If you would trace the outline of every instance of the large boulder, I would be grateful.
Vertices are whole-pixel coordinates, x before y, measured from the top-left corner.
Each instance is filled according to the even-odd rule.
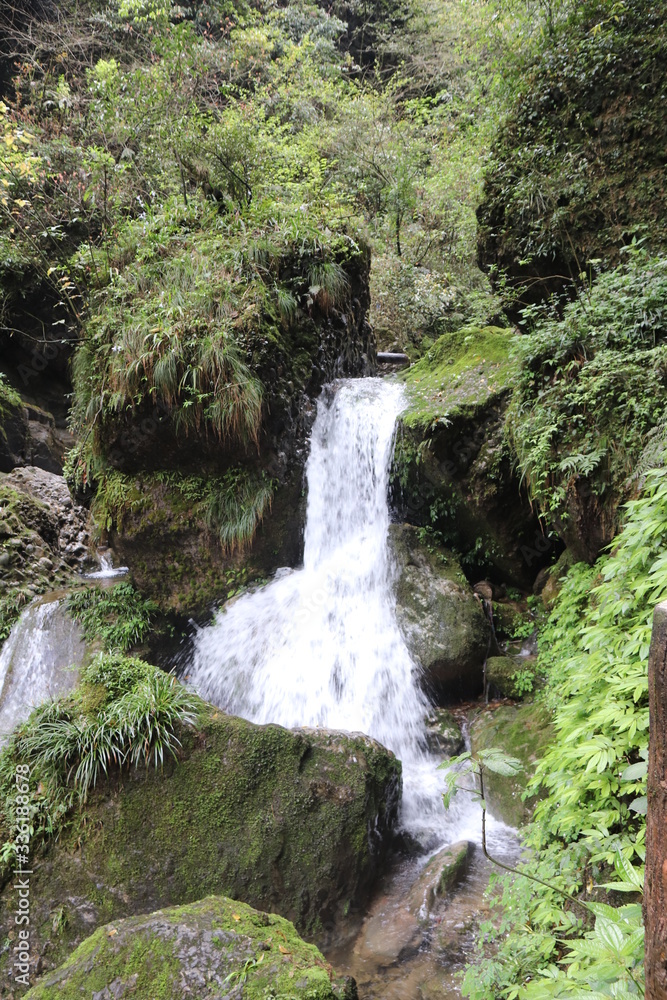
[[[391,753],[366,736],[322,731],[289,731],[276,725],[258,726],[203,704],[196,728],[185,731],[179,760],[166,759],[163,768],[124,772],[99,785],[72,824],[34,860],[31,881],[31,951],[44,970],[55,967],[84,938],[108,921],[194,901],[214,892],[287,917],[308,936],[322,942],[337,925],[364,906],[388,850],[401,788],[401,766]],[[1,894],[3,937],[14,927],[15,895],[11,878]],[[6,951],[0,959],[0,968],[10,960]]]
[[[389,538],[396,569],[396,615],[403,637],[413,657],[423,668],[425,681],[438,697],[447,700],[462,696],[479,694],[483,686],[483,664],[489,649],[491,630],[481,602],[472,590],[453,554],[433,543],[425,544],[421,541],[419,529],[409,525],[391,525]]]
[[[131,997],[138,1000],[185,1000],[220,1000],[224,997],[242,997],[246,1000],[259,1000],[270,996],[309,1000],[356,1000],[354,980],[337,977],[315,946],[302,942],[291,923],[277,915],[263,913],[227,898],[211,896],[196,903],[116,921],[98,929],[76,949],[63,966],[43,977],[25,996],[31,1000],[78,1000],[83,997],[110,998]]]
[[[553,543],[545,537],[516,471],[505,431],[506,414],[516,370],[511,355],[513,330],[490,327],[467,327],[440,337],[429,351],[403,375],[408,404],[400,418],[394,463],[392,488],[394,504],[403,520],[435,528],[441,540],[466,559],[466,566],[483,576],[489,569],[515,586],[529,588],[543,563],[553,560]]]

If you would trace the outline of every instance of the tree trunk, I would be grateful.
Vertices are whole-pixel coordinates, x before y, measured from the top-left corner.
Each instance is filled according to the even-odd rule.
[[[649,698],[650,732],[647,795],[648,799],[646,869],[644,899],[646,1000],[667,1000],[667,601],[655,607],[649,661]]]

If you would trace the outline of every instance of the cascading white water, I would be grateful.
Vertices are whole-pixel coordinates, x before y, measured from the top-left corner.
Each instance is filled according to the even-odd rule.
[[[35,706],[67,693],[76,686],[80,666],[84,661],[86,650],[79,627],[67,613],[59,599],[34,602],[25,610],[13,628],[0,653],[0,743],[22,721],[26,719]]]
[[[441,842],[478,831],[477,815],[471,816],[468,802],[446,817],[441,800],[442,783],[433,757],[425,750],[424,721],[429,705],[419,683],[419,668],[410,657],[396,622],[392,566],[387,543],[389,520],[387,492],[395,422],[405,403],[402,385],[380,379],[347,380],[325,391],[319,401],[307,468],[308,500],[303,569],[295,571],[282,570],[268,586],[237,599],[196,635],[193,659],[187,671],[189,681],[200,694],[225,710],[259,723],[275,722],[286,727],[313,726],[364,732],[391,749],[403,763],[402,825],[425,843]]]

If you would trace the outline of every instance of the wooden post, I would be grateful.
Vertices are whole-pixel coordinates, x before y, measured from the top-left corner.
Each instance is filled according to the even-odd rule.
[[[650,732],[647,789],[647,828],[646,869],[644,897],[646,1000],[667,1000],[667,601],[655,607],[648,667]]]

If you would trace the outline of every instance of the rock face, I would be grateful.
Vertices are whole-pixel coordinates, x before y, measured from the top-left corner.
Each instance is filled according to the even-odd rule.
[[[512,330],[469,327],[440,337],[427,354],[404,375],[409,403],[400,420],[393,476],[394,504],[404,521],[433,526],[447,545],[465,557],[466,565],[483,575],[489,566],[515,586],[530,587],[540,567],[551,558],[551,544],[545,541],[536,516],[516,475],[505,433],[505,416],[514,375],[510,355]]]
[[[430,750],[435,753],[442,753],[448,756],[452,756],[461,752],[465,745],[464,737],[460,726],[452,713],[445,709],[435,708],[430,714],[426,721],[426,737]]]
[[[88,510],[72,500],[66,481],[61,475],[34,466],[23,468],[16,468],[2,480],[2,485],[20,491],[46,507],[56,552],[62,561],[69,567],[79,569],[90,561],[91,528]]]
[[[0,398],[0,472],[9,472],[16,467],[33,466],[61,475],[66,450],[73,442],[68,432],[63,427],[57,427],[53,414],[35,403],[28,402],[13,392],[8,400]]]
[[[516,828],[529,820],[536,799],[522,800],[523,792],[534,771],[535,764],[553,737],[550,714],[542,705],[527,703],[518,706],[504,705],[482,711],[472,720],[470,732],[472,752],[493,747],[501,749],[522,762],[524,770],[515,777],[509,777],[488,773],[485,782],[485,795],[491,815]]]
[[[71,572],[83,567],[89,560],[89,519],[87,511],[73,502],[63,478],[38,467],[15,468],[7,475],[0,474],[0,642],[5,639],[21,611],[36,595],[63,587],[71,577]]]
[[[32,945],[44,968],[53,968],[85,937],[105,922],[167,906],[192,902],[211,893],[227,895],[291,919],[301,931],[321,942],[348,913],[363,906],[387,851],[400,793],[401,766],[391,753],[367,737],[322,731],[292,732],[274,725],[260,727],[205,706],[196,729],[185,732],[180,761],[166,760],[163,769],[133,770],[96,789],[78,820],[33,865],[31,895]],[[1,898],[6,929],[15,905],[10,881]]]
[[[337,977],[315,946],[302,942],[291,923],[275,914],[267,914],[223,897],[210,896],[194,904],[171,908],[106,924],[84,941],[60,969],[46,975],[26,994],[26,1000],[79,1000],[82,996],[107,1000],[131,997],[135,1000],[221,1000],[224,996],[258,1000],[271,996],[308,1000],[356,1000],[357,994],[353,980]]]
[[[419,529],[408,525],[392,525],[390,529],[390,543],[397,570],[396,587],[396,613],[400,629],[411,654],[423,668],[425,681],[439,697],[446,699],[481,693],[483,684],[483,663],[489,647],[491,631],[481,603],[462,574],[458,563],[451,553],[435,545],[423,545],[419,539]]]

